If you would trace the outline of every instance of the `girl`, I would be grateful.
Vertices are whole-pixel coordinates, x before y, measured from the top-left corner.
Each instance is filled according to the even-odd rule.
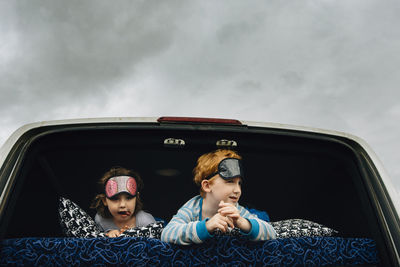
[[[105,232],[108,237],[117,237],[126,230],[134,227],[145,226],[156,222],[152,215],[142,210],[143,204],[140,198],[140,191],[143,187],[143,182],[138,174],[131,170],[120,167],[114,167],[107,171],[99,181],[102,189],[102,193],[98,194],[90,207],[97,210],[95,221],[101,229]]]

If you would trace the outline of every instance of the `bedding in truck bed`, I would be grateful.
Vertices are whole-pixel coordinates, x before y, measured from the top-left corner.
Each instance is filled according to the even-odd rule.
[[[1,241],[0,265],[58,265],[62,266],[71,265],[94,265],[98,266],[113,265],[149,265],[178,266],[212,265],[225,266],[234,264],[243,266],[256,265],[276,266],[291,265],[323,266],[328,265],[371,265],[378,264],[378,255],[375,242],[368,238],[316,237],[284,238],[273,240],[253,242],[239,237],[219,237],[208,241],[200,245],[180,246],[163,242],[157,239],[147,238],[120,237],[116,238],[26,238],[5,239]]]

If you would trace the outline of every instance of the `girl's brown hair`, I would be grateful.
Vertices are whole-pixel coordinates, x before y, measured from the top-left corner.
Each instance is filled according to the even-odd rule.
[[[117,176],[131,176],[136,180],[137,186],[136,204],[134,214],[143,209],[143,202],[141,201],[139,192],[143,189],[144,184],[139,174],[131,170],[121,167],[113,167],[103,175],[98,182],[99,188],[99,192],[93,200],[90,208],[96,209],[101,216],[105,218],[113,218],[107,207],[104,205],[103,200],[105,200],[106,196],[104,192],[105,185],[109,178]]]
[[[226,149],[219,149],[202,155],[197,159],[197,164],[193,170],[194,177],[194,181],[196,185],[200,186],[200,195],[204,197],[204,192],[201,187],[201,182],[207,177],[218,171],[218,165],[223,159],[228,158],[235,158],[241,160],[241,156],[235,151]],[[211,182],[214,179],[210,179]]]

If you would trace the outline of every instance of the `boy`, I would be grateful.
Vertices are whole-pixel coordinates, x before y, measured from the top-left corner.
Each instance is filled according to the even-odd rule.
[[[241,195],[241,184],[243,176],[242,170],[240,162],[241,158],[237,153],[231,150],[224,149],[220,149],[200,156],[194,169],[194,182],[200,186],[200,195],[194,197],[181,207],[162,232],[161,240],[167,242],[183,245],[188,245],[194,243],[201,243],[211,237],[217,232],[229,233],[233,227],[239,228],[242,235],[247,235],[250,240],[260,240],[275,239],[276,235],[275,231],[271,225],[264,221],[257,218],[257,216],[250,213],[244,208],[238,204],[239,199]]]

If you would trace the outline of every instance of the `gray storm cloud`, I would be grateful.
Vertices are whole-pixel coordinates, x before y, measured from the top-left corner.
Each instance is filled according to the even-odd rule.
[[[0,122],[2,126],[0,144],[15,129],[25,123],[42,120],[81,117],[120,116],[150,116],[171,115],[223,117],[311,126],[349,132],[367,140],[378,154],[400,189],[399,146],[400,127],[396,123],[400,117],[399,87],[400,81],[400,2],[392,0],[375,1],[368,0],[335,1],[327,0],[285,1],[281,0],[259,1],[75,1],[4,1],[0,3]]]
[[[89,99],[95,95],[104,95],[109,90],[113,89],[113,85],[125,76],[134,75],[136,64],[142,60],[155,56],[170,45],[173,35],[173,11],[165,4],[144,1],[136,4],[126,1],[122,2],[94,1],[83,2],[77,1],[20,1],[7,6],[7,10],[3,10],[3,14],[12,13],[6,17],[8,27],[3,27],[4,36],[14,40],[4,40],[10,42],[14,41],[14,46],[10,48],[14,56],[9,58],[0,75],[2,82],[0,86],[1,91],[12,98],[12,102],[2,97],[2,106],[13,103],[19,103],[21,107],[29,103],[29,110],[33,106],[39,112],[45,102],[49,109],[41,111],[48,113],[53,107],[69,105],[69,101],[76,101],[80,99]],[[24,116],[20,113],[15,116]]]

